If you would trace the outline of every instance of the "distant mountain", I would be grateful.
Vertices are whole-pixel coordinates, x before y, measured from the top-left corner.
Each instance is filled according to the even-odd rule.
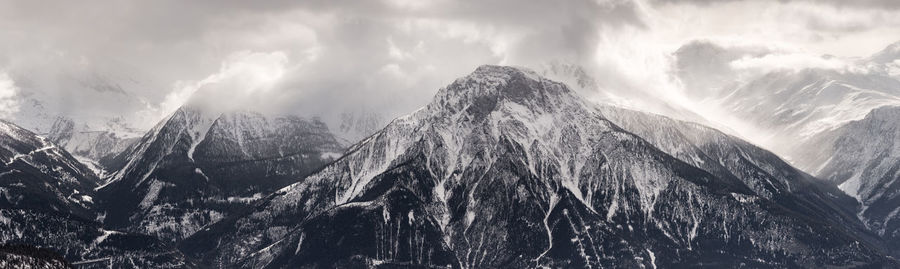
[[[764,134],[767,138],[760,142],[789,159],[799,168],[837,186],[847,194],[857,199],[861,205],[856,211],[857,217],[872,231],[883,238],[895,254],[900,253],[900,220],[897,213],[900,203],[895,195],[900,189],[894,182],[900,175],[896,172],[900,167],[900,150],[895,145],[900,139],[900,126],[896,123],[900,117],[900,81],[896,72],[900,57],[900,43],[896,43],[869,57],[857,60],[854,67],[846,70],[834,70],[810,68],[797,70],[776,70],[737,84],[730,90],[726,87],[713,93],[710,104],[724,108],[724,113],[730,114]],[[688,80],[693,77],[704,79],[704,69],[693,68],[690,75],[681,75]],[[714,59],[702,53],[684,59]]]
[[[16,245],[50,249],[62,255],[70,262],[83,262],[93,260],[103,260],[102,266],[120,267],[127,266],[165,268],[191,267],[180,252],[152,237],[105,230],[95,219],[103,219],[105,215],[95,213],[98,207],[94,189],[99,183],[98,178],[86,167],[60,147],[29,131],[8,122],[0,121],[0,210],[0,245]],[[0,256],[5,256],[4,261],[20,261],[40,266],[58,266],[59,262],[51,260],[41,263],[40,259],[18,251],[6,252],[0,246]]]
[[[74,155],[78,160],[86,165],[102,178],[106,176],[108,167],[114,158],[121,153],[131,145],[139,140],[139,137],[123,137],[116,132],[107,130],[91,130],[86,126],[83,125],[77,126],[73,120],[59,116],[46,136],[49,140],[63,148]]]
[[[113,157],[144,133],[144,122],[155,116],[148,112],[149,103],[154,102],[152,94],[158,92],[161,85],[155,84],[153,80],[142,76],[140,72],[123,64],[84,62],[57,55],[48,57],[48,62],[38,61],[11,69],[8,73],[19,93],[15,98],[18,104],[16,111],[8,116],[7,120],[45,137],[70,152],[80,161],[86,164],[100,176],[105,177],[107,160]]]
[[[687,135],[670,140],[654,135],[651,129],[641,129],[650,141],[630,133],[604,116],[613,114],[588,103],[565,85],[541,77],[534,72],[510,67],[485,66],[441,89],[431,103],[410,115],[393,120],[387,127],[350,148],[347,154],[321,170],[260,200],[252,210],[229,217],[202,229],[180,244],[181,250],[213,267],[264,268],[402,266],[482,268],[585,267],[745,267],[895,266],[861,230],[845,204],[854,202],[828,185],[817,184],[770,153],[714,131],[661,120],[671,128],[706,136],[692,140]],[[618,114],[617,121],[637,125],[636,118],[654,119]],[[685,143],[685,151],[666,143]]]
[[[162,121],[136,143],[116,157],[111,166],[115,172],[98,192],[107,216],[105,223],[111,227],[157,236],[167,241],[175,241],[190,235],[198,230],[248,206],[260,198],[305,176],[338,157],[344,149],[323,122],[291,116],[274,117],[246,111],[211,114],[191,106],[184,106]]]
[[[881,64],[891,64],[896,62],[894,61],[900,60],[900,41],[894,43],[889,45],[882,50],[874,54],[865,60],[876,63]]]
[[[885,238],[885,241],[890,243],[895,253],[900,253],[900,199],[900,127],[900,107],[883,107],[873,110],[861,120],[851,122],[836,129],[820,134],[804,143],[801,147],[807,150],[804,155],[812,157],[806,162],[815,174],[821,178],[840,185],[841,189],[855,197],[863,204],[858,216],[874,231]]]
[[[867,74],[816,69],[808,69],[795,72],[789,71],[771,73],[750,82],[724,95],[719,101],[720,106],[728,109],[730,113],[752,124],[762,130],[769,131],[774,138],[772,144],[776,150],[798,160],[803,156],[791,156],[793,141],[801,141],[821,132],[835,128],[852,120],[861,118],[873,109],[888,105],[900,105],[900,81],[889,77],[876,74]]]
[[[732,68],[730,64],[745,57],[758,57],[775,53],[764,48],[745,47],[737,48],[727,48],[708,42],[695,41],[687,44],[676,52],[678,76],[685,85],[687,91],[704,100],[703,104],[718,109],[733,120],[724,124],[735,130],[754,131],[755,143],[761,144],[794,162],[802,162],[809,157],[798,154],[804,150],[796,147],[803,141],[823,132],[837,128],[851,121],[860,119],[877,107],[900,105],[900,81],[884,72],[880,72],[880,64],[874,60],[888,57],[893,46],[869,58],[861,60],[858,67],[845,70],[837,70],[817,68],[793,69],[779,69],[758,75],[744,74]],[[810,167],[798,163],[803,170]]]
[[[95,65],[68,62],[53,64],[43,64],[27,67],[22,67],[9,71],[11,77],[19,91],[19,108],[8,120],[38,134],[48,134],[60,117],[73,121],[79,131],[104,131],[113,133],[119,137],[137,137],[143,131],[141,126],[149,115],[141,114],[142,110],[147,108],[147,97],[139,94],[158,92],[162,85],[155,84],[152,79],[142,77],[139,72],[123,65],[118,65],[111,67],[102,67]]]
[[[341,141],[345,146],[349,146],[358,142],[370,135],[376,132],[386,124],[387,120],[382,117],[382,115],[377,112],[368,110],[361,110],[359,111],[347,111],[341,114],[341,120],[340,125],[336,128],[335,132]]]

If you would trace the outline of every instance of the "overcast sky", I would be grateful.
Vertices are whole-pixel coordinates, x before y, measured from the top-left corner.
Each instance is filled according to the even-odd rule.
[[[378,111],[388,117],[404,114],[426,103],[438,88],[484,64],[516,65],[537,68],[551,61],[579,64],[600,80],[601,87],[678,94],[680,83],[672,83],[672,53],[682,45],[697,38],[735,47],[764,47],[783,52],[781,56],[744,62],[743,67],[763,68],[787,64],[829,65],[811,59],[827,53],[842,58],[867,56],[900,39],[900,1],[886,0],[844,1],[833,0],[811,1],[618,0],[558,1],[486,0],[280,1],[196,1],[150,0],[24,1],[0,0],[0,116],[10,117],[22,106],[22,97],[38,91],[64,96],[93,96],[88,88],[71,86],[65,79],[93,73],[113,81],[138,100],[124,105],[112,105],[102,98],[66,98],[65,104],[50,102],[49,110],[73,114],[90,109],[92,115],[120,115],[145,129],[191,98],[220,107],[244,106],[328,117],[345,110]]]

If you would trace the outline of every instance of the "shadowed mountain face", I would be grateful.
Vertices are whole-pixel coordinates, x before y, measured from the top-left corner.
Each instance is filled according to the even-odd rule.
[[[250,112],[233,112],[214,115],[189,107],[183,107],[161,123],[117,158],[119,168],[106,185],[98,191],[107,214],[105,223],[112,227],[158,236],[167,241],[178,240],[247,206],[258,199],[307,175],[340,155],[342,148],[323,123],[294,117],[281,117],[273,118]]]
[[[251,211],[234,215],[200,230],[179,245],[182,250],[212,266],[255,268],[344,267],[368,265],[485,268],[508,267],[728,267],[803,267],[876,265],[891,263],[848,213],[853,201],[830,187],[813,183],[810,178],[769,153],[735,139],[700,127],[690,131],[685,123],[668,123],[670,128],[707,136],[662,137],[645,127],[633,134],[616,125],[635,127],[648,116],[606,118],[613,114],[589,104],[564,85],[540,77],[532,72],[511,67],[483,66],[441,90],[429,105],[396,121],[348,150],[347,154],[317,172],[262,199]],[[674,144],[685,143],[683,151]]]
[[[72,213],[81,217],[93,219],[94,200],[92,196],[93,188],[97,186],[99,180],[89,169],[76,160],[68,153],[42,137],[8,122],[0,121],[0,180],[0,205],[4,208],[14,208],[37,209],[68,213]]]
[[[104,266],[168,268],[190,266],[183,255],[172,247],[152,237],[106,230],[94,219],[98,217],[94,189],[98,184],[98,179],[91,171],[76,160],[66,151],[41,137],[10,123],[0,121],[0,221],[0,246],[22,245],[24,248],[0,247],[0,267],[24,264],[41,268],[65,268],[66,263],[55,256],[51,257],[39,251],[35,251],[33,247],[45,248],[57,253],[70,262],[82,264],[100,263]]]

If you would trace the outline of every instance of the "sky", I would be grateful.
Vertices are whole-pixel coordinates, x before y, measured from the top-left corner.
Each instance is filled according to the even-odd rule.
[[[27,120],[36,110],[93,119],[121,118],[135,128],[145,130],[187,102],[218,108],[250,109],[322,117],[333,122],[342,113],[379,113],[387,119],[405,114],[425,105],[439,88],[485,64],[516,65],[539,70],[554,62],[582,66],[600,85],[592,91],[641,92],[661,96],[676,103],[692,107],[698,96],[687,93],[677,75],[675,53],[684,44],[702,40],[735,50],[768,52],[730,64],[734,69],[763,71],[801,66],[845,68],[852,59],[868,56],[900,40],[900,1],[884,0],[841,1],[635,0],[533,1],[506,0],[238,1],[33,0],[29,1],[0,0],[0,118]],[[47,99],[42,109],[29,108],[28,98]]]

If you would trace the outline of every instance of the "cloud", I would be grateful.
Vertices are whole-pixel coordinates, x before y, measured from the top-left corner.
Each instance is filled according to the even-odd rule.
[[[467,0],[287,1],[182,1],[92,0],[84,1],[40,0],[36,1],[0,1],[0,68],[7,69],[24,93],[42,91],[66,101],[83,96],[75,102],[53,104],[47,109],[61,113],[91,110],[83,115],[122,115],[145,127],[197,94],[194,99],[231,106],[255,106],[259,109],[337,120],[345,110],[378,111],[388,118],[404,114],[428,102],[436,90],[483,64],[520,65],[537,69],[551,61],[580,65],[597,79],[599,90],[624,96],[638,92],[634,100],[654,95],[681,101],[684,85],[676,73],[682,68],[671,53],[689,39],[742,40],[756,44],[776,43],[809,49],[806,54],[864,55],[884,46],[884,40],[897,37],[896,12],[858,6],[849,9],[832,2],[780,1],[701,1],[697,2],[624,0],[528,1],[506,0]],[[53,72],[65,74],[84,69],[113,79],[138,100],[121,106],[99,105],[113,98],[86,92],[90,87],[69,88],[65,76],[47,75]],[[764,67],[775,59],[748,59],[736,68]],[[729,63],[746,55],[719,59],[730,73]],[[256,73],[279,73],[274,79]],[[778,61],[796,61],[781,56]]]
[[[642,15],[634,2],[625,0],[531,1],[497,0],[435,1],[267,1],[263,3],[244,1],[114,1],[91,0],[78,3],[67,1],[0,2],[0,67],[8,67],[20,75],[18,63],[26,63],[39,73],[41,69],[57,65],[58,61],[39,57],[43,55],[66,55],[66,63],[81,59],[93,63],[109,63],[110,68],[97,69],[100,74],[124,65],[140,67],[136,71],[154,79],[150,84],[140,75],[134,80],[152,88],[131,90],[144,103],[137,113],[128,109],[112,108],[94,114],[131,115],[138,120],[159,117],[183,102],[195,92],[243,92],[236,88],[251,87],[261,78],[251,76],[252,69],[237,66],[253,59],[233,55],[246,51],[262,54],[280,53],[284,56],[283,74],[264,91],[251,91],[253,102],[271,101],[263,108],[312,116],[336,117],[342,110],[366,107],[391,117],[403,114],[427,103],[438,88],[484,64],[501,64],[531,66],[558,59],[583,64],[593,64],[602,33],[624,27],[644,28]],[[206,97],[211,102],[229,102],[224,98]],[[80,103],[80,107],[105,108],[96,104]]]
[[[736,60],[729,63],[730,67],[739,70],[755,70],[763,73],[768,72],[782,70],[787,70],[798,71],[804,69],[817,69],[846,70],[853,66],[851,62],[837,58],[816,56],[796,53],[794,54],[770,54],[759,57],[745,57]]]
[[[176,82],[174,89],[167,95],[162,103],[157,107],[150,107],[142,113],[155,113],[158,119],[170,114],[183,105],[187,103],[212,111],[222,111],[234,109],[238,109],[243,106],[250,106],[261,105],[258,98],[266,95],[286,73],[288,58],[284,52],[279,51],[266,53],[243,51],[232,54],[223,61],[219,70],[203,79],[198,81],[182,81]]]
[[[0,118],[7,118],[18,111],[19,108],[18,89],[16,86],[14,81],[4,72],[0,72]]]
[[[825,69],[846,72],[865,73],[872,69],[854,58],[819,55],[795,48],[784,46],[774,46],[770,44],[728,40],[714,40],[706,39],[688,42],[673,53],[675,68],[674,73],[686,93],[693,99],[703,99],[711,97],[716,97],[741,83],[755,78],[766,73],[782,71],[797,71],[805,69]]]

